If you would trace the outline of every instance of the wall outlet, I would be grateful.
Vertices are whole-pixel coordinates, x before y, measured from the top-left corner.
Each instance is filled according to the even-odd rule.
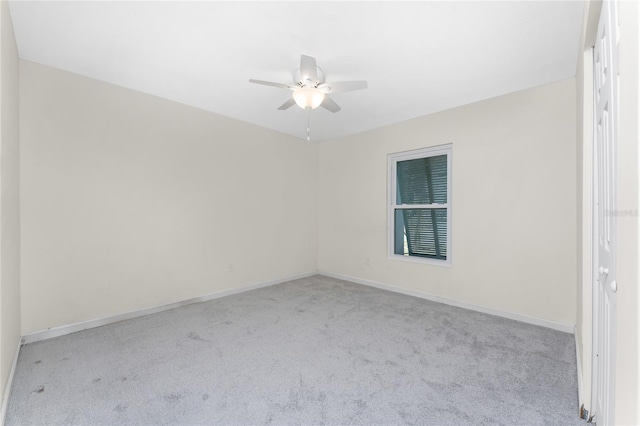
[[[367,266],[371,265],[370,264],[370,258],[368,257],[366,257],[364,263]]]
[[[229,264],[228,271],[229,272],[234,272],[234,268],[233,264]]]

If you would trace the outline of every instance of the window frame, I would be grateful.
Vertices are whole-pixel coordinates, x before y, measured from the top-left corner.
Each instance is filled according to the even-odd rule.
[[[453,144],[447,144],[388,154],[388,169],[389,173],[388,180],[387,200],[388,207],[387,211],[388,217],[387,231],[388,245],[388,258],[391,259],[416,263],[428,264],[442,266],[452,266],[452,158]],[[395,253],[395,212],[397,208],[404,209],[435,208],[447,208],[447,259],[434,259],[425,257],[408,255],[400,255]],[[397,196],[397,163],[401,161],[445,155],[447,155],[447,204],[426,204],[400,205],[396,204]]]

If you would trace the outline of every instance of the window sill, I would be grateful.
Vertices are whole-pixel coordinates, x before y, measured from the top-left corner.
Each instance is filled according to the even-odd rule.
[[[412,263],[425,264],[429,265],[447,267],[451,267],[451,259],[443,260],[431,259],[427,258],[423,258],[415,256],[406,256],[393,254],[388,256],[389,259]]]

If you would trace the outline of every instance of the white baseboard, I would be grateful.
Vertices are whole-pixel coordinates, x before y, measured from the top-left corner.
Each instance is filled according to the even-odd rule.
[[[22,337],[25,344],[61,336],[121,321],[140,317],[188,305],[207,301],[252,290],[269,286],[293,280],[308,277],[317,274],[317,270],[262,282],[239,288],[220,291],[198,297],[167,304],[124,313],[102,318],[69,324],[38,331],[26,334]]]
[[[19,339],[14,353],[14,357],[6,384],[4,390],[2,402],[0,408],[0,425],[4,425],[6,416],[8,403],[10,394],[11,391],[20,350],[22,345],[22,339]]]
[[[325,276],[348,281],[390,291],[420,298],[466,309],[493,315],[548,328],[563,332],[570,333],[574,332],[575,325],[562,323],[515,313],[454,300],[439,296],[412,290],[405,289],[387,284],[325,271],[319,270],[319,274]]]
[[[202,296],[172,303],[119,314],[107,317],[60,326],[29,333],[23,336],[23,342],[27,344],[84,330],[168,310],[195,303],[203,302],[226,296],[240,293],[318,274],[334,278],[421,298],[462,308],[476,311],[549,328],[568,333],[574,333],[574,325],[566,324],[472,304],[412,290],[405,289],[382,283],[320,270],[322,271],[313,271],[262,282],[244,287],[216,292]]]

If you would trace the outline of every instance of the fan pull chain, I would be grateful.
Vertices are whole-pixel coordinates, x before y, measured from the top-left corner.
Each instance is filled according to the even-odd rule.
[[[308,109],[307,112],[307,141],[310,141],[310,109]]]

